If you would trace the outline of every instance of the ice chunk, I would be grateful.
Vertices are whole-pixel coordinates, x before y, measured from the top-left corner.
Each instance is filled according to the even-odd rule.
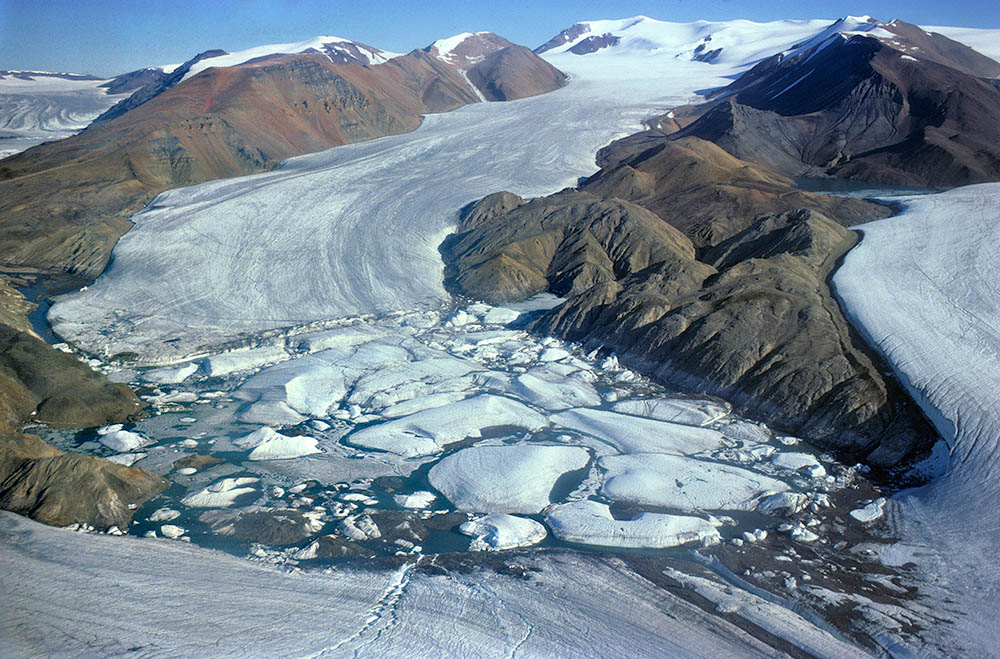
[[[391,452],[408,457],[428,455],[441,451],[445,446],[469,438],[480,438],[484,429],[497,426],[513,426],[530,430],[536,430],[549,425],[544,417],[521,403],[507,398],[484,394],[448,405],[422,411],[409,416],[364,428],[347,437],[347,441],[354,445]]]
[[[238,497],[255,492],[255,488],[249,486],[258,482],[257,478],[243,477],[237,478],[225,478],[201,490],[189,494],[182,499],[181,503],[190,507],[202,507],[206,508],[217,507],[227,507],[232,505]]]
[[[318,355],[296,359],[264,369],[247,380],[237,392],[236,396],[243,400],[264,402],[269,401],[282,402],[297,413],[314,417],[325,417],[331,408],[342,400],[347,392],[345,375],[353,381],[359,373],[353,373],[334,363],[330,363]]]
[[[171,539],[177,539],[186,533],[186,529],[175,525],[165,524],[160,527],[160,534],[164,537]]]
[[[380,411],[381,416],[387,418],[396,418],[413,414],[425,410],[440,407],[463,400],[467,395],[465,390],[445,393],[439,393],[422,396],[397,403]]]
[[[802,453],[778,452],[772,456],[771,463],[778,468],[792,471],[803,472],[813,478],[823,478],[826,474],[826,470],[813,455]]]
[[[886,498],[879,498],[860,508],[850,511],[850,516],[861,523],[870,523],[880,519],[883,515],[886,502]]]
[[[543,350],[539,356],[539,361],[544,362],[555,362],[566,358],[570,356],[569,352],[563,349],[550,347]]]
[[[366,541],[381,538],[381,533],[378,527],[369,515],[364,514],[344,518],[338,526],[339,531],[344,535],[349,538],[356,541]]]
[[[528,444],[498,446],[477,446],[463,449],[443,459],[431,469],[428,476],[432,486],[439,491],[461,510],[489,513],[537,513],[550,504],[550,493],[562,474],[585,467],[591,458],[589,452],[581,447]]]
[[[352,347],[378,339],[386,335],[382,329],[360,326],[341,329],[336,329],[306,334],[298,337],[297,348],[311,353],[336,348]]]
[[[724,403],[708,400],[686,399],[671,399],[655,398],[653,399],[630,399],[617,402],[611,408],[616,412],[652,418],[685,425],[700,426],[708,425],[730,414],[731,406]]]
[[[409,362],[403,365],[380,369],[359,379],[354,386],[348,399],[350,403],[359,404],[373,409],[377,409],[419,396],[445,392],[467,390],[471,381],[460,379],[466,375],[481,368],[478,364],[448,356]]]
[[[432,492],[424,491],[419,491],[409,494],[395,495],[393,498],[397,505],[404,508],[411,508],[420,509],[429,507],[437,497]]]
[[[263,427],[242,438],[234,440],[234,444],[242,448],[253,448],[248,458],[255,461],[289,459],[300,457],[320,452],[315,438],[303,436],[290,437],[279,433],[268,427]]]
[[[788,485],[780,481],[746,469],[685,457],[660,454],[634,454],[622,456],[607,456],[599,459],[599,466],[607,473],[601,492],[610,499],[643,505],[658,506],[688,511],[711,510],[754,510],[764,494],[788,490]]]
[[[717,448],[722,443],[722,434],[714,430],[683,425],[602,410],[588,409],[573,409],[550,416],[550,422],[591,435],[611,444],[622,453],[662,453],[676,455],[687,455]]]
[[[181,512],[167,508],[160,508],[152,513],[149,518],[150,522],[169,521],[180,517]]]
[[[518,319],[521,314],[516,310],[503,307],[495,307],[487,311],[483,317],[484,324],[499,324],[506,325],[513,322]]]
[[[306,417],[298,413],[282,401],[260,401],[251,405],[237,414],[237,418],[243,423],[256,424],[285,425],[291,426],[296,425],[306,420]]]
[[[570,379],[539,369],[534,369],[516,377],[509,388],[510,393],[544,409],[556,411],[574,407],[596,406],[601,404],[601,399],[596,390],[591,384],[579,379]]]
[[[135,450],[151,443],[151,440],[137,433],[124,430],[118,430],[101,435],[99,439],[100,443],[114,450],[121,452],[126,452]]]
[[[721,428],[722,433],[728,438],[740,440],[746,442],[764,443],[770,441],[772,437],[772,433],[765,426],[747,421],[734,421]]]
[[[141,452],[137,453],[125,453],[109,456],[107,459],[112,462],[126,466],[131,466],[136,462],[146,457],[148,453]]]
[[[257,348],[248,348],[221,353],[207,358],[202,365],[203,370],[210,376],[216,377],[230,374],[236,372],[254,369],[267,365],[287,360],[289,356],[282,346],[271,345]]]
[[[595,501],[585,500],[551,506],[546,512],[546,519],[554,535],[564,541],[590,545],[639,548],[667,548],[691,543],[714,544],[722,540],[716,528],[709,521],[696,517],[644,512],[629,520],[615,520],[607,505]]]
[[[532,519],[504,514],[493,514],[463,523],[459,528],[459,532],[474,537],[469,550],[476,551],[503,550],[534,545],[544,540],[547,535],[547,531],[543,525]]]
[[[808,498],[804,495],[799,493],[784,491],[762,498],[757,507],[757,511],[765,514],[774,516],[795,514],[803,510],[808,502]]]
[[[193,363],[190,363],[175,367],[167,367],[154,369],[147,371],[142,374],[142,378],[148,382],[162,384],[177,384],[182,382],[195,373],[199,368],[198,364]]]

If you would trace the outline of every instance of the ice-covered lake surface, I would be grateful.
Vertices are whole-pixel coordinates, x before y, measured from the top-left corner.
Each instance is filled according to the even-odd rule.
[[[885,561],[917,564],[933,587],[928,595],[941,600],[943,609],[958,608],[957,624],[939,630],[953,635],[954,646],[975,654],[1000,647],[995,606],[1000,597],[1000,574],[994,560],[1000,523],[996,502],[1000,494],[1000,415],[996,404],[1000,394],[1000,276],[1000,184],[982,184],[930,196],[895,199],[905,206],[900,216],[862,226],[863,241],[849,253],[834,278],[835,288],[851,320],[884,356],[945,439],[925,466],[936,478],[924,487],[902,492],[891,500],[887,516],[902,540],[884,553]]]
[[[269,552],[279,563],[337,557],[309,555],[311,543],[324,534],[358,542],[375,554],[418,554],[441,551],[546,544],[652,549],[711,544],[742,538],[806,509],[821,519],[832,493],[852,485],[855,474],[791,437],[779,437],[762,425],[734,417],[727,402],[672,395],[619,364],[612,355],[581,354],[577,348],[508,327],[526,309],[560,301],[544,295],[521,306],[502,307],[474,304],[449,313],[417,311],[345,321],[341,328],[281,334],[264,343],[165,368],[124,369],[104,367],[114,379],[132,381],[157,414],[134,425],[73,433],[37,429],[64,449],[90,452],[163,474],[176,485],[138,514],[133,533],[182,538],[239,552]],[[281,550],[230,529],[236,513],[293,509],[304,530]],[[459,525],[489,514],[499,515],[506,541],[484,539],[478,529]],[[402,535],[386,529],[389,520],[410,525]]]

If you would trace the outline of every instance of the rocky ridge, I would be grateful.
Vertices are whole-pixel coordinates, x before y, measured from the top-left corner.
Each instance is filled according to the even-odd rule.
[[[48,524],[61,526],[84,525],[103,530],[113,527],[126,531],[135,509],[166,488],[167,481],[138,467],[130,467],[92,456],[64,453],[21,429],[28,422],[64,427],[87,427],[138,420],[143,414],[142,405],[133,392],[123,385],[112,383],[71,356],[52,348],[34,335],[24,314],[32,305],[12,289],[5,292],[3,304],[4,321],[0,326],[0,508],[28,516]]]
[[[676,133],[681,137],[693,136],[712,141],[736,157],[763,165],[789,176],[828,176],[893,185],[945,188],[1000,179],[1000,90],[994,81],[1000,74],[1000,63],[957,42],[901,21],[874,24],[874,29],[864,33],[834,33],[762,61],[715,95],[716,100],[700,107],[701,118]]]
[[[646,134],[626,139],[604,151],[606,167],[575,189],[529,202],[507,192],[491,195],[465,209],[458,232],[442,245],[447,285],[454,292],[495,303],[515,301],[546,290],[568,299],[533,322],[532,329],[617,354],[622,361],[671,386],[719,395],[786,432],[797,433],[848,458],[888,469],[928,448],[933,432],[907,397],[883,375],[851,331],[825,281],[837,261],[857,240],[843,225],[889,214],[886,208],[863,201],[825,198],[793,189],[787,179],[738,160],[698,140],[671,141],[669,137]]]

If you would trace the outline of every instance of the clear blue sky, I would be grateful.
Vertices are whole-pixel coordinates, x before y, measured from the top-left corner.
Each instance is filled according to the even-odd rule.
[[[43,69],[111,75],[148,66],[184,61],[196,53],[216,47],[232,51],[263,44],[303,40],[324,33],[353,39],[396,52],[405,52],[458,32],[488,30],[533,48],[575,22],[588,19],[619,18],[642,14],[669,21],[716,20],[739,18],[762,21],[784,18],[823,18],[867,14],[886,20],[896,18],[920,24],[1000,28],[1000,3],[996,0],[869,0],[805,0],[659,0],[574,0],[556,3],[543,0],[474,0],[466,2],[440,2],[433,0],[251,0],[241,1],[207,0],[0,0],[0,69]]]

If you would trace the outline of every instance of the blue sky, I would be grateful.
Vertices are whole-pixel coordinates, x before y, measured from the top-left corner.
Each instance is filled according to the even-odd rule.
[[[579,0],[564,2],[509,0],[500,3],[484,0],[463,2],[352,0],[248,0],[239,2],[174,0],[0,0],[0,68],[58,70],[111,75],[151,65],[175,63],[212,48],[238,50],[260,44],[299,41],[321,34],[341,36],[396,52],[405,52],[458,32],[488,30],[533,48],[578,20],[625,17],[640,14],[671,21],[746,19],[764,21],[785,18],[823,18],[867,14],[886,20],[897,18],[920,24],[1000,28],[1000,3],[994,0],[908,1],[878,0],[865,1],[715,0],[703,3],[690,0],[631,1]]]

